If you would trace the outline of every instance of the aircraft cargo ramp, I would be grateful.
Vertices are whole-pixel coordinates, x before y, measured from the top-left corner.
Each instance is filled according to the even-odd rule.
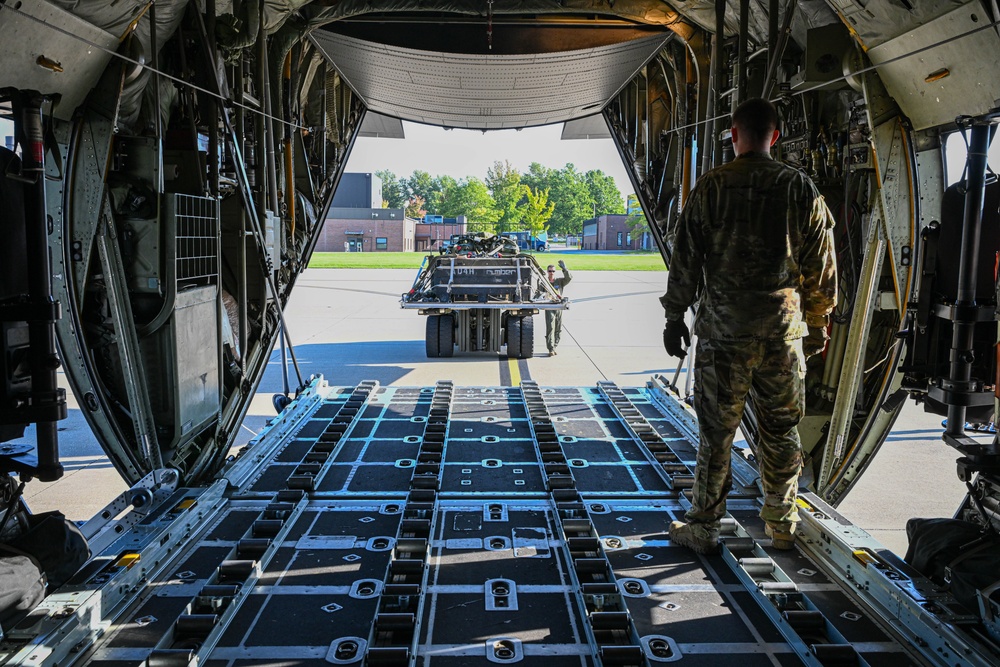
[[[547,667],[605,665],[828,665],[991,664],[985,647],[957,628],[969,619],[948,608],[949,599],[929,593],[907,567],[819,500],[804,495],[802,535],[794,552],[773,551],[756,516],[759,499],[752,465],[737,455],[722,554],[704,557],[669,542],[665,527],[684,512],[694,458],[692,414],[655,377],[646,388],[621,389],[606,381],[591,387],[457,387],[446,381],[426,388],[381,387],[375,381],[338,389],[316,380],[225,469],[225,478],[204,489],[175,489],[170,471],[157,471],[83,527],[96,551],[93,562],[6,637],[7,659],[14,664],[165,665],[543,665]]]

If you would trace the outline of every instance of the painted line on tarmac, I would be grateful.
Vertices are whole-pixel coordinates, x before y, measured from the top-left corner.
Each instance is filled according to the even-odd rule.
[[[513,358],[508,358],[507,362],[508,362],[510,378],[511,382],[510,386],[519,386],[521,382],[521,374],[519,368],[518,360]]]
[[[511,368],[508,362],[509,358],[505,356],[499,356],[499,366],[500,386],[512,386],[511,381]]]
[[[501,386],[510,386],[514,387],[519,386],[522,381],[527,380],[532,380],[526,359],[518,359],[504,356],[500,356],[500,382]]]
[[[519,366],[521,380],[525,381],[529,381],[532,379],[530,373],[527,359],[518,359],[518,368]]]

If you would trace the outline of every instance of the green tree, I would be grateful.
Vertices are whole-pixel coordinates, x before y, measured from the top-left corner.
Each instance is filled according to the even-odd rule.
[[[404,208],[406,201],[406,197],[403,186],[400,181],[392,171],[386,169],[374,173],[382,180],[382,195],[384,207],[389,208]]]
[[[500,214],[496,224],[496,233],[520,230],[525,212],[525,198],[529,188],[521,183],[520,174],[506,161],[502,162],[498,161],[487,171],[486,183],[494,202],[495,207]]]
[[[557,171],[533,161],[529,166],[528,172],[521,176],[521,182],[528,186],[532,189],[538,191],[547,189],[551,189],[553,176]]]
[[[432,178],[432,189],[430,195],[431,199],[427,200],[427,208],[429,213],[452,216],[444,212],[443,208],[444,204],[445,193],[458,185],[456,179],[449,175],[440,175]]]
[[[407,199],[411,201],[418,197],[423,201],[422,207],[423,207],[434,201],[434,194],[435,190],[434,179],[428,172],[420,170],[414,170],[409,178],[401,179],[401,183],[404,189]]]
[[[442,205],[438,212],[447,217],[466,215],[471,231],[485,231],[492,232],[499,215],[488,189],[483,181],[474,177],[470,177],[447,187],[442,194]]]
[[[585,179],[589,192],[595,203],[597,215],[614,214],[624,214],[626,211],[621,193],[618,189],[613,178],[599,170],[592,170],[585,173]]]
[[[549,190],[533,190],[528,188],[526,192],[526,200],[524,222],[528,229],[533,235],[536,235],[544,230],[546,225],[553,214],[555,208],[555,204],[549,201]]]
[[[548,227],[550,233],[561,234],[581,233],[583,221],[595,215],[596,203],[590,192],[584,175],[577,171],[573,163],[568,163],[563,169],[553,172],[550,177],[550,198],[556,205]]]
[[[436,212],[446,217],[457,217],[464,214],[467,219],[469,231],[494,232],[496,223],[500,216],[487,187],[483,181],[474,177],[469,177],[460,181],[446,184],[440,198],[440,206]]]

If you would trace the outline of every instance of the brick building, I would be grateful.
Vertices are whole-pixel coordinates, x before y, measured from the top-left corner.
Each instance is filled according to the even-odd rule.
[[[331,208],[315,248],[316,252],[372,252],[381,251],[390,252],[411,251],[415,250],[415,232],[416,220],[404,217],[404,209],[359,208]]]
[[[413,227],[417,221],[405,218],[404,209],[382,209],[382,179],[371,173],[343,173],[315,249],[318,252],[343,252],[410,251],[414,250]]]
[[[648,231],[633,230],[628,223],[629,216],[622,214],[606,214],[584,221],[582,246],[582,250],[635,250],[652,248],[651,241]]]
[[[368,173],[344,173],[342,177],[315,248],[316,252],[389,252],[432,251],[437,249],[454,234],[466,233],[466,216],[454,218],[430,215],[418,220],[406,217],[404,209],[380,208],[382,202],[381,181],[376,175]]]
[[[442,216],[425,216],[423,221],[417,223],[415,227],[415,250],[420,251],[431,251],[440,248],[441,243],[448,240],[453,234],[465,234],[467,228],[465,215],[454,218],[442,218]]]

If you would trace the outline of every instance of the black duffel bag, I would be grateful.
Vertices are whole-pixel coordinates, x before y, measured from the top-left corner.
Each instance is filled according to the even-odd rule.
[[[31,557],[11,552],[3,548],[4,544],[0,543],[0,627],[7,628],[15,624],[23,614],[27,613],[41,602],[45,593],[45,578],[37,564]]]
[[[8,622],[38,604],[47,592],[54,590],[64,583],[85,564],[90,556],[90,550],[85,538],[75,523],[67,519],[61,512],[53,511],[34,515],[27,515],[22,517],[22,530],[14,537],[0,543],[0,621]]]
[[[90,550],[86,539],[76,524],[68,519],[58,510],[39,514],[27,516],[27,527],[16,537],[8,541],[9,546],[34,558],[46,576],[50,592],[64,583],[90,558]]]
[[[936,584],[948,590],[958,602],[974,613],[979,613],[978,591],[985,589],[1000,580],[1000,536],[992,532],[984,532],[981,526],[970,522],[945,518],[931,519],[913,518],[908,521],[906,527],[909,543],[905,561]]]

